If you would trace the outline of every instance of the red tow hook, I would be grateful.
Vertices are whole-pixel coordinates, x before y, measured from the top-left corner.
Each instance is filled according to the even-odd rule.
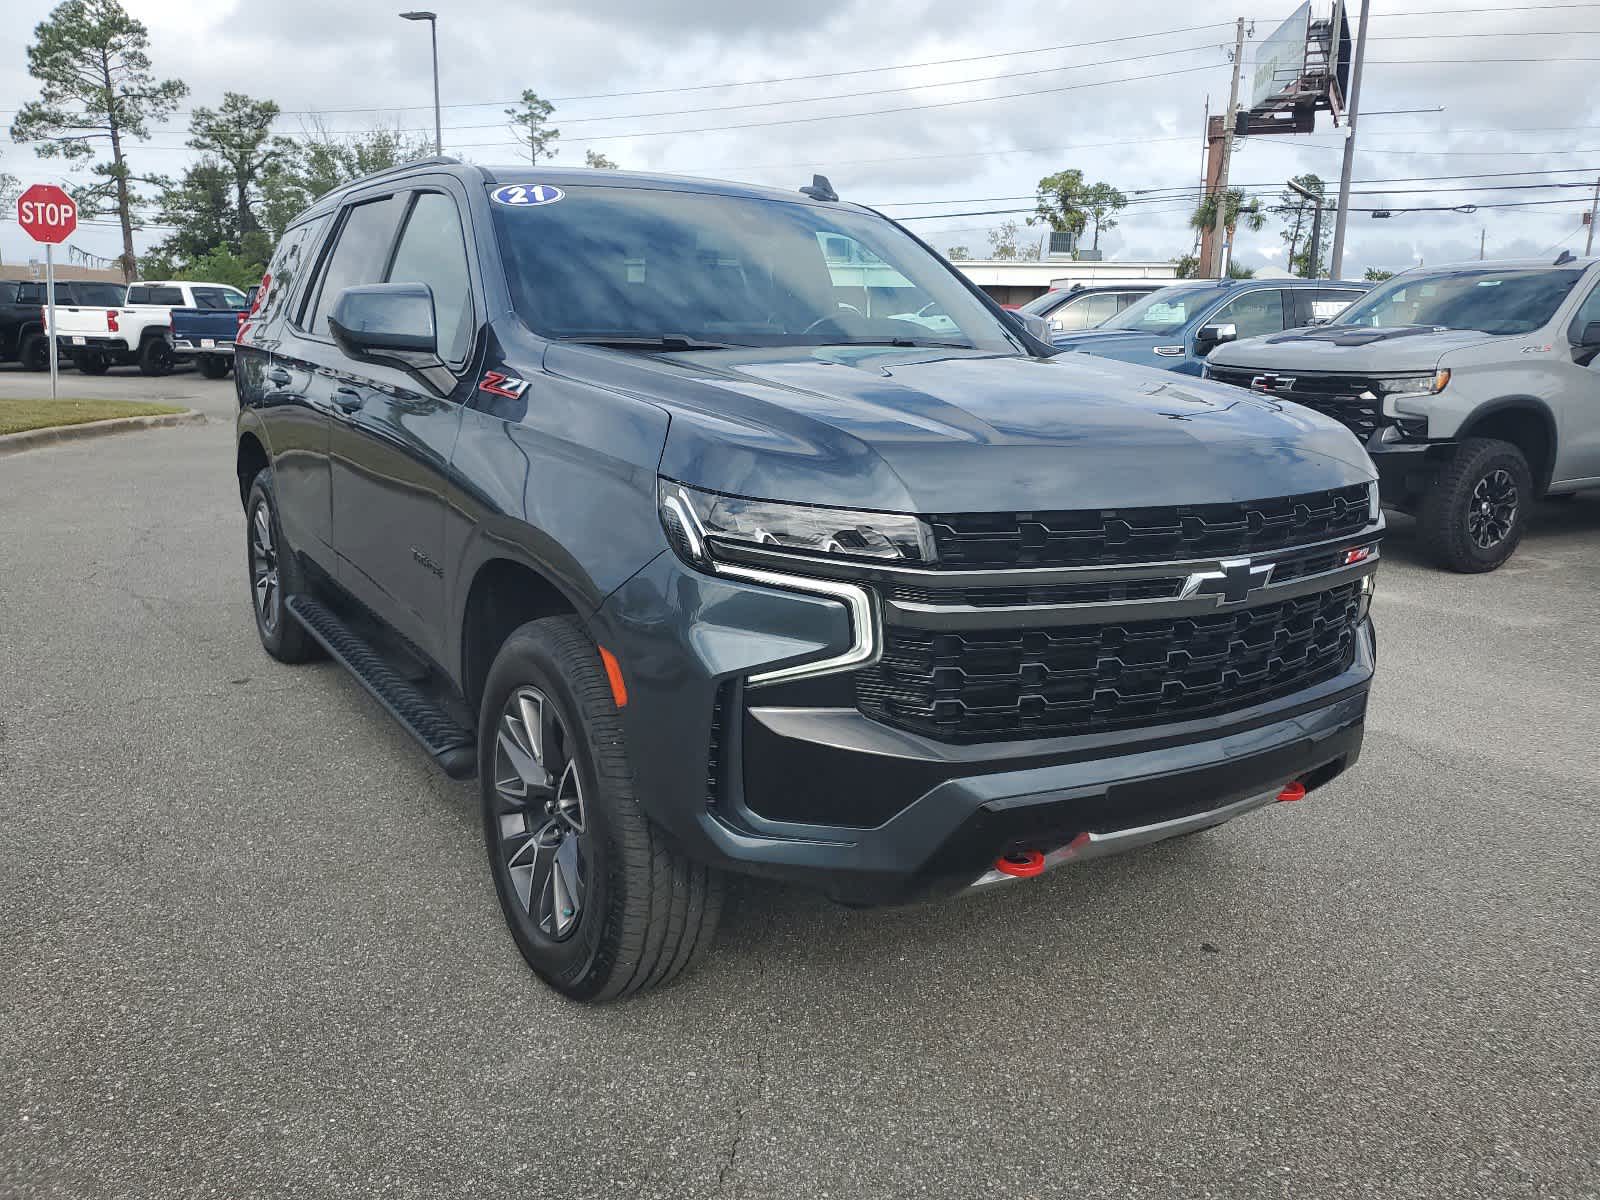
[[[1046,864],[1044,854],[1035,850],[1008,852],[995,860],[994,869],[1006,875],[1018,878],[1031,878],[1044,872]]]
[[[1277,802],[1293,802],[1302,800],[1308,794],[1305,785],[1298,781],[1290,781],[1277,795]]]

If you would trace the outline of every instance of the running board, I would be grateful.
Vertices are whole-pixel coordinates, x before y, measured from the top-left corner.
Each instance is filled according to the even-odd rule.
[[[300,594],[287,597],[287,609],[332,658],[344,666],[429,753],[450,778],[463,779],[476,774],[475,739],[426,694],[392,668],[379,651],[351,629],[331,610],[311,596]]]

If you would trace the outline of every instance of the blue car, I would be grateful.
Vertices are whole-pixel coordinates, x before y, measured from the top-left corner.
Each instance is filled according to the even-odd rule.
[[[1273,280],[1205,280],[1180,283],[1155,292],[1134,303],[1094,329],[1053,336],[1052,341],[1059,351],[1076,351],[1199,376],[1207,355],[1221,343],[1275,333],[1288,329],[1327,322],[1371,287],[1370,283],[1286,278]]]

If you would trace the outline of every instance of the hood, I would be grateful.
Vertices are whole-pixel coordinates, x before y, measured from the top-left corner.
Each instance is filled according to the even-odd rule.
[[[1494,337],[1477,331],[1441,330],[1423,326],[1383,328],[1331,325],[1286,331],[1282,333],[1225,344],[1212,351],[1207,361],[1214,366],[1329,371],[1424,373],[1433,371],[1446,353],[1496,341]]]
[[[1166,336],[1134,331],[1108,330],[1086,330],[1053,335],[1051,341],[1058,351],[1078,351],[1118,358],[1128,361],[1143,361],[1154,358],[1154,347],[1160,346],[1183,345],[1184,338],[1181,332]]]
[[[1039,359],[950,350],[831,347],[802,349],[718,351],[608,359],[617,385],[668,410],[671,419],[660,472],[695,486],[752,497],[903,512],[1016,511],[1203,503],[1256,499],[1347,485],[1375,477],[1369,458],[1344,426],[1311,412],[1188,377],[1076,354]],[[554,346],[545,361],[548,369],[597,377],[576,355],[592,361],[605,352]]]

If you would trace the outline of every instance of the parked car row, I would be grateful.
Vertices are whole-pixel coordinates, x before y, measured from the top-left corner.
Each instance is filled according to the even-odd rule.
[[[103,374],[112,366],[135,365],[146,375],[164,375],[181,359],[192,358],[208,378],[224,378],[232,367],[234,341],[251,294],[227,284],[174,281],[138,282],[127,286],[103,282],[59,281],[55,284],[56,328],[50,330],[45,284],[33,281],[0,281],[0,361],[18,361],[28,370],[46,370],[50,335],[56,336],[60,359],[86,374]]]

